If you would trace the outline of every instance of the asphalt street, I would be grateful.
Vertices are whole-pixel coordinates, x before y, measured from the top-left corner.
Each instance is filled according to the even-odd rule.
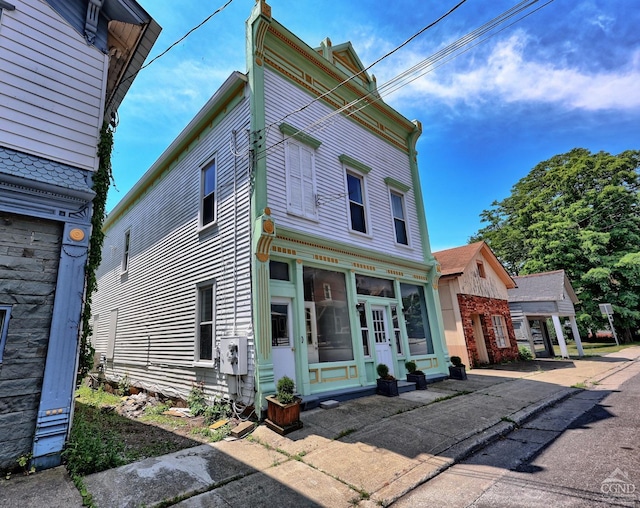
[[[616,374],[589,388],[550,409],[499,441],[494,443],[393,503],[394,508],[426,506],[487,508],[485,507],[606,507],[613,506],[640,507],[640,364],[636,363],[632,368]]]

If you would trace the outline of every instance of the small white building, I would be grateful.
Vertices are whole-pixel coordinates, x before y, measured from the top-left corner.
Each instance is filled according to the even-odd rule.
[[[519,276],[513,278],[517,286],[508,290],[509,306],[516,334],[520,342],[528,346],[535,356],[555,356],[547,325],[547,320],[551,317],[562,358],[568,358],[565,335],[566,331],[563,321],[567,321],[581,357],[583,353],[581,340],[577,326],[574,307],[579,301],[564,270],[555,271]]]

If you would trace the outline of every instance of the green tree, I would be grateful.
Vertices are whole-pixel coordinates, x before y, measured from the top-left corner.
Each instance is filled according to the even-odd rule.
[[[481,213],[482,222],[487,223],[469,241],[485,240],[507,268],[514,275],[564,269],[572,282],[581,303],[578,309],[578,322],[583,331],[592,328],[602,328],[605,322],[599,312],[598,303],[613,303],[615,326],[623,331],[627,340],[640,326],[640,151],[626,151],[615,156],[605,152],[592,153],[585,149],[574,149],[537,164],[528,174],[513,186],[510,196],[501,201],[494,201],[489,209]]]

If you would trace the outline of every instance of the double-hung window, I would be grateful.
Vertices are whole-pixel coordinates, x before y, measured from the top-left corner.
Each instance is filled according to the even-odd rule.
[[[497,346],[501,348],[505,348],[509,346],[508,332],[505,321],[503,316],[499,315],[492,315],[492,323],[496,340]]]
[[[213,361],[214,334],[215,330],[215,284],[209,283],[198,287],[198,323],[195,359],[196,361],[207,362]]]
[[[390,190],[390,195],[392,212],[395,234],[396,243],[404,245],[408,245],[409,243],[406,218],[404,196],[400,193],[394,190]]]
[[[11,306],[5,305],[0,305],[0,364],[2,363],[4,351],[8,333],[8,329],[11,310]]]
[[[131,231],[127,230],[124,235],[123,248],[123,254],[121,264],[121,271],[123,274],[127,272],[129,268],[130,254],[130,247]]]
[[[346,175],[350,217],[350,225],[352,230],[367,234],[367,225],[365,205],[364,194],[364,181],[362,176],[349,171],[348,170]]]
[[[216,192],[216,164],[215,159],[204,166],[201,171],[201,211],[201,228],[216,221],[216,201],[215,196]]]

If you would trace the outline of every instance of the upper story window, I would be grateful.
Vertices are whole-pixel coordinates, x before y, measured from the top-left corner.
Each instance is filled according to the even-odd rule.
[[[486,275],[483,263],[481,261],[477,261],[476,263],[479,277],[482,278],[486,278]]]
[[[338,158],[343,165],[345,171],[350,223],[350,230],[366,234],[369,234],[366,195],[365,177],[372,169],[372,168],[345,154],[341,154]]]
[[[405,209],[405,205],[404,196],[400,193],[390,189],[390,194],[392,213],[395,233],[396,243],[408,246],[409,242]]]
[[[350,219],[350,225],[352,230],[367,234],[367,225],[365,205],[364,194],[364,184],[363,177],[354,173],[348,171],[346,175],[349,205]]]
[[[121,264],[121,269],[122,273],[126,273],[128,271],[130,258],[130,244],[131,230],[126,230],[124,237],[123,254]]]
[[[286,143],[286,159],[285,159],[287,182],[288,212],[310,219],[317,219],[316,189],[315,176],[315,155],[313,149],[289,138]]]
[[[11,306],[5,305],[0,305],[0,364],[2,363],[5,346],[7,338],[9,321],[10,317],[11,310]]]
[[[198,287],[198,326],[195,353],[195,361],[208,362],[213,361],[213,354],[215,323],[215,286],[212,282]]]
[[[310,219],[317,220],[317,197],[315,177],[315,150],[321,146],[321,141],[286,123],[281,123],[279,128],[285,137],[285,156],[287,199],[287,212]]]
[[[202,168],[201,177],[201,184],[202,194],[200,215],[201,219],[201,226],[205,226],[216,221],[216,202],[215,198],[216,184],[216,163],[214,159]]]

